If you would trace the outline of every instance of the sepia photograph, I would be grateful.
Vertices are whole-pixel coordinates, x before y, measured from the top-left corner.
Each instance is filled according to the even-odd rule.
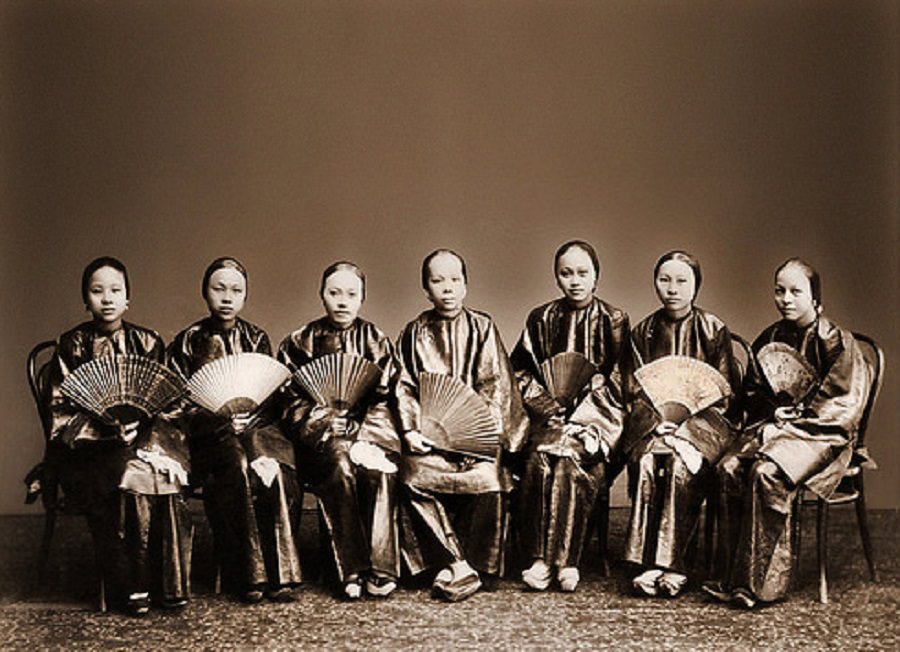
[[[0,264],[3,270],[0,465],[0,650],[532,650],[896,650],[900,645],[900,92],[900,2],[885,0],[0,0]]]

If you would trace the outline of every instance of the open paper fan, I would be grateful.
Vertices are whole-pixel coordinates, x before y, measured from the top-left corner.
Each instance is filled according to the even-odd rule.
[[[61,392],[80,406],[106,422],[123,424],[143,418],[152,418],[175,400],[184,395],[187,386],[181,376],[155,361],[141,356],[134,355],[114,356],[110,355],[94,359],[81,365],[65,378],[61,385]]]
[[[635,376],[657,410],[664,419],[677,423],[681,422],[731,394],[731,388],[719,371],[704,362],[687,356],[671,355],[656,360],[635,370]]]
[[[291,372],[287,367],[268,355],[256,353],[238,353],[217,359],[206,364],[193,374],[187,384],[191,399],[199,405],[214,413],[224,416],[233,416],[239,414],[253,412],[277,389],[291,377]]]
[[[425,372],[419,375],[422,434],[433,442],[440,449],[486,459],[494,459],[499,449],[499,427],[484,400],[472,389],[457,379],[443,374]]]
[[[583,355],[576,352],[566,352],[555,355],[542,363],[541,368],[547,388],[552,396],[563,406],[570,407],[584,387],[591,379],[596,372],[596,366]]]
[[[802,355],[792,347],[784,343],[778,342],[772,342],[762,347],[756,357],[763,374],[776,396],[785,395],[795,402],[801,401],[818,381],[816,371]]]
[[[316,401],[320,405],[331,407],[341,410],[349,410],[374,388],[381,376],[381,368],[360,356],[342,353],[331,353],[316,359],[298,369],[293,377]]]

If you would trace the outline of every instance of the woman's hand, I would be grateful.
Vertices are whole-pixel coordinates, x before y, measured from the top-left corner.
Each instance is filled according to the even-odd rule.
[[[418,454],[424,454],[430,452],[434,447],[434,443],[416,430],[412,430],[404,433],[404,438],[411,452]]]
[[[563,427],[563,432],[566,437],[581,441],[586,454],[591,457],[595,456],[601,449],[602,441],[592,428],[576,423],[566,423]],[[608,452],[604,447],[604,456]]]
[[[662,421],[656,428],[655,432],[659,435],[663,436],[670,435],[676,431],[679,427],[679,425],[673,422],[669,421]]]
[[[359,425],[356,421],[345,416],[336,416],[332,421],[330,427],[331,432],[336,436],[341,437],[353,435],[359,428]]]
[[[168,481],[173,484],[177,483],[181,486],[186,486],[188,482],[188,476],[187,472],[181,464],[176,460],[170,457],[160,448],[158,444],[153,444],[150,448],[140,449],[136,452],[138,457],[151,465],[155,473],[165,476]]]
[[[272,458],[266,456],[262,456],[257,458],[250,463],[251,468],[267,488],[270,488],[280,471],[280,467],[278,461]]]
[[[799,408],[792,406],[783,406],[775,409],[774,415],[776,422],[782,425],[793,420],[800,418],[802,415]]]
[[[252,418],[251,413],[239,413],[231,416],[231,426],[236,435],[242,433],[249,424]]]
[[[384,473],[396,473],[398,469],[395,463],[389,460],[385,452],[377,446],[369,442],[363,441],[357,441],[350,447],[349,454],[352,462],[367,469],[377,471]]]
[[[124,424],[120,424],[119,429],[120,429],[119,436],[122,441],[126,444],[131,444],[136,438],[138,433],[139,421],[135,421]]]

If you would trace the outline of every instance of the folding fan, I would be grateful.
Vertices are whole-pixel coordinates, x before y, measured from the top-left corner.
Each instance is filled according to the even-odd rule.
[[[542,363],[541,368],[547,388],[552,396],[563,406],[570,407],[577,398],[580,392],[591,379],[596,372],[596,366],[580,353],[574,352],[566,352],[555,355]]]
[[[422,434],[433,442],[440,449],[486,459],[494,459],[499,447],[499,427],[485,402],[474,390],[455,378],[441,374],[426,372],[419,375]]]
[[[331,407],[344,411],[348,410],[358,403],[378,382],[381,376],[381,368],[360,356],[342,353],[333,353],[318,358],[299,368],[294,374],[294,378],[310,395],[319,405]]]
[[[802,355],[792,347],[784,343],[778,342],[772,342],[762,347],[757,355],[757,361],[770,387],[777,397],[787,396],[794,403],[800,402],[818,382],[816,371]]]
[[[731,394],[731,388],[719,371],[702,361],[687,356],[671,355],[656,360],[637,369],[635,375],[641,386],[657,410],[664,419],[680,424],[690,416],[699,412]]]
[[[200,406],[210,411],[223,416],[231,416],[253,412],[272,394],[291,377],[291,372],[286,366],[269,356],[257,353],[238,353],[217,359],[206,364],[192,375],[187,384],[191,399]]]
[[[151,418],[186,392],[185,382],[179,375],[153,360],[137,355],[114,356],[110,355],[94,359],[81,365],[65,378],[61,385],[61,392],[73,401],[107,423],[128,423],[143,418]]]

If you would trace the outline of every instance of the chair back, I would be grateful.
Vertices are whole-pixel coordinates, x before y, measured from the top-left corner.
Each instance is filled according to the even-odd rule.
[[[747,340],[740,335],[735,333],[731,333],[733,357],[738,369],[739,377],[738,392],[733,402],[733,406],[729,411],[732,420],[738,428],[743,426],[745,419],[745,411],[743,391],[743,382],[750,366],[754,364],[754,359],[751,347]]]
[[[51,417],[48,407],[47,394],[50,384],[50,375],[52,368],[49,363],[56,351],[56,341],[49,340],[38,343],[30,352],[27,359],[27,375],[30,389],[40,418],[45,440],[49,438],[49,433]]]
[[[859,424],[856,446],[858,448],[863,447],[870,416],[881,389],[883,379],[884,363],[884,354],[880,346],[871,337],[854,331],[853,336],[858,344],[869,367],[872,371],[872,377],[864,411]]]
[[[735,362],[737,363],[741,381],[743,381],[749,367],[753,362],[753,357],[751,347],[747,340],[740,335],[735,333],[731,333],[732,346]]]

